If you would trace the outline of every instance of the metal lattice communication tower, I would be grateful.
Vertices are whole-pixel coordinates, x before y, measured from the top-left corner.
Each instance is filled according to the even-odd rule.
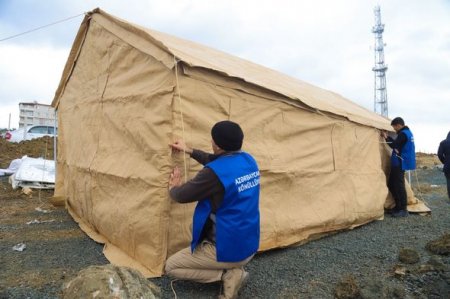
[[[375,19],[375,24],[372,29],[375,36],[375,45],[374,49],[375,59],[375,64],[372,69],[374,73],[374,111],[386,117],[388,116],[388,106],[386,84],[386,72],[388,68],[385,64],[384,57],[384,48],[385,44],[383,42],[382,34],[384,30],[384,24],[381,23],[381,19],[380,6],[376,5],[374,9]]]

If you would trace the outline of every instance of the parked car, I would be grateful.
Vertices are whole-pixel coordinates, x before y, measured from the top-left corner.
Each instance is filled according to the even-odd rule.
[[[25,128],[21,128],[13,131],[8,131],[5,135],[5,139],[11,142],[19,142],[25,140],[29,140],[46,136],[51,136],[51,137],[55,136],[54,128],[53,126],[39,125],[35,125],[31,126],[27,126],[26,131],[26,133],[24,132]],[[56,129],[56,137],[57,135],[57,127]]]

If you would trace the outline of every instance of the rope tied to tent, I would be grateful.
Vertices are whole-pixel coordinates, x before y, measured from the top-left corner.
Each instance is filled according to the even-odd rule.
[[[18,37],[29,33],[43,29],[57,24],[65,22],[83,15],[84,15],[88,14],[84,12],[73,16],[60,20],[44,25],[31,29],[25,31],[11,36],[5,37],[0,39],[0,43],[1,42]]]
[[[184,120],[183,113],[182,104],[180,86],[178,76],[178,62],[175,56],[174,57],[174,66],[176,81],[176,87],[177,93],[180,109],[181,126],[182,132],[182,139],[184,143],[186,145],[185,136]],[[183,154],[184,174],[184,181],[186,184],[187,180],[187,171],[186,152],[184,147],[183,150]]]
[[[171,280],[170,284],[172,291],[174,295],[174,299],[178,299],[177,294],[174,288],[173,283],[179,280],[177,279],[173,279],[175,280]]]

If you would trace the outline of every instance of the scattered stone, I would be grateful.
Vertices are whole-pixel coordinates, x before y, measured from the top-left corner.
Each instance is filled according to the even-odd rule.
[[[39,207],[35,208],[36,211],[41,213],[48,214],[46,213],[50,213],[52,212],[51,210],[47,210],[40,208],[42,207]]]
[[[406,274],[407,270],[405,266],[399,265],[395,265],[393,269],[394,273],[395,274],[399,276],[404,276]]]
[[[361,295],[360,290],[356,282],[355,278],[351,275],[345,277],[339,282],[338,283],[335,289],[334,294],[335,298],[340,299],[357,299],[362,298]]]
[[[139,298],[148,299],[155,299],[160,298],[160,291],[158,287],[148,280],[137,271],[133,269],[125,267],[121,267],[110,264],[102,266],[91,266],[80,271],[76,277],[63,286],[63,299],[92,298],[129,299]]]
[[[22,190],[22,192],[26,195],[31,195],[33,191],[32,190],[32,189],[28,187],[24,187]]]
[[[450,234],[446,232],[443,236],[435,240],[431,241],[426,244],[426,249],[433,253],[441,255],[449,255],[450,253]]]
[[[418,253],[418,252],[412,249],[406,248],[401,248],[399,254],[399,261],[401,261],[403,263],[410,264],[414,264],[420,261],[420,257]]]
[[[19,243],[15,245],[11,248],[15,251],[17,251],[21,252],[25,250],[26,248],[26,244],[24,243]]]
[[[49,223],[54,222],[56,221],[54,219],[46,220],[40,220],[42,221],[35,219],[33,220],[25,223],[28,225],[35,224]]]

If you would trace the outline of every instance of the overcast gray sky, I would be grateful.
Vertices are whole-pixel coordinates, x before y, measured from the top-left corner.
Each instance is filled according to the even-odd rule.
[[[0,0],[0,39],[100,7],[109,13],[134,23],[207,45],[277,70],[320,87],[334,91],[369,109],[373,110],[373,73],[371,69],[374,63],[373,45],[374,39],[371,29],[374,23],[373,7],[377,4],[381,5],[382,20],[385,25],[384,41],[387,45],[385,49],[385,59],[389,68],[387,72],[387,89],[390,117],[402,116],[415,134],[417,151],[435,152],[439,143],[450,131],[450,0],[392,0],[388,1],[356,0],[318,0],[314,1],[262,0],[141,0],[130,1],[114,0],[59,1],[55,0]],[[81,17],[0,43],[0,128],[8,126],[8,114],[12,114],[12,127],[18,127],[18,102],[35,100],[42,103],[51,103],[72,44],[82,18]]]

